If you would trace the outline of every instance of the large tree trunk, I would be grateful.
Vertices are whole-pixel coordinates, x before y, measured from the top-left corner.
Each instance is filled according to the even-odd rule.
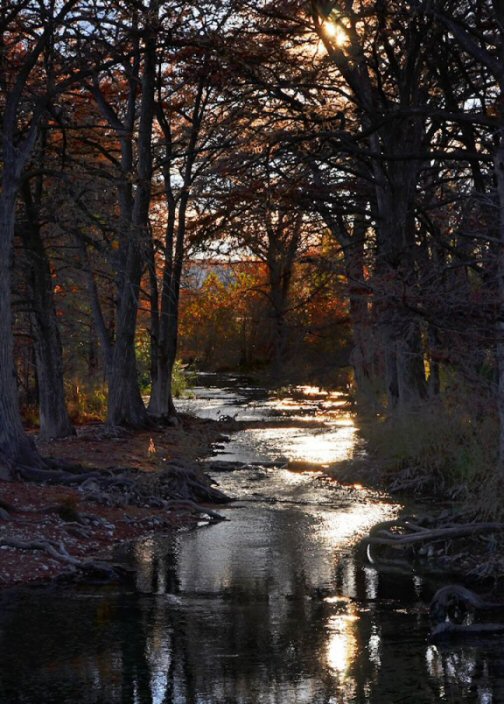
[[[65,401],[62,347],[53,296],[52,280],[49,262],[43,244],[39,227],[37,210],[33,205],[27,183],[24,192],[27,216],[27,221],[21,229],[21,233],[30,269],[29,274],[29,283],[32,295],[32,321],[35,334],[35,351],[39,396],[40,426],[40,437],[44,439],[67,437],[76,434],[67,411]]]
[[[25,433],[22,425],[18,402],[18,397],[13,352],[12,320],[11,309],[11,287],[10,267],[15,220],[16,188],[15,173],[9,173],[8,164],[4,163],[4,170],[2,188],[0,196],[0,477],[4,479],[12,477],[15,471],[16,464],[39,466],[41,461],[33,442]]]
[[[108,414],[107,419],[108,423],[114,426],[125,425],[133,427],[141,427],[147,425],[148,419],[140,391],[135,353],[135,339],[138,293],[138,282],[136,296],[133,290],[133,282],[130,277],[131,292],[125,292],[121,301],[117,322],[117,332],[115,341],[109,378]]]
[[[499,206],[499,226],[500,234],[497,252],[498,302],[498,312],[496,326],[496,354],[498,378],[497,397],[497,402],[499,421],[499,444],[498,463],[500,476],[504,478],[504,124],[500,134],[499,145],[496,151],[494,162]]]
[[[386,169],[379,161],[373,165],[375,177],[378,247],[377,267],[378,279],[378,289],[375,294],[384,349],[386,378],[389,408],[402,408],[417,404],[427,397],[422,340],[419,321],[411,310],[410,300],[414,296],[417,278],[416,265],[415,223],[413,210],[419,167],[418,162],[399,161],[388,163]],[[399,149],[398,157],[402,155],[404,150],[413,152],[418,151],[422,133],[421,124],[416,124],[414,129],[407,122],[385,139],[385,149],[392,154]]]
[[[138,133],[138,151],[137,182],[130,225],[123,249],[126,254],[123,268],[120,272],[120,296],[116,330],[116,336],[109,379],[108,422],[113,425],[128,425],[136,427],[148,425],[148,416],[141,395],[139,386],[135,352],[135,336],[141,278],[144,264],[148,261],[149,215],[151,195],[153,166],[152,159],[152,133],[155,103],[154,99],[156,72],[156,41],[158,6],[158,0],[151,0],[145,30],[144,64],[141,82],[142,92]]]
[[[324,20],[330,16],[331,9],[323,3],[313,0],[312,9],[316,27],[327,50],[356,99],[364,131],[369,131],[368,144],[370,151],[369,174],[374,180],[374,209],[377,220],[378,257],[376,283],[381,286],[375,293],[377,318],[383,342],[383,354],[389,407],[400,407],[418,402],[427,395],[419,324],[403,300],[414,287],[416,278],[414,262],[415,250],[413,209],[421,164],[417,155],[425,151],[425,131],[422,118],[397,116],[380,125],[377,115],[393,115],[393,106],[404,108],[417,107],[426,101],[420,87],[424,62],[417,34],[412,32],[405,36],[401,59],[394,62],[394,70],[380,76],[380,67],[365,61],[366,52],[354,24],[348,34],[349,45],[344,48],[330,40],[324,32]],[[386,3],[377,4],[376,38],[380,40],[380,31],[387,31],[384,19]]]
[[[25,90],[33,75],[34,70],[43,52],[51,46],[55,30],[64,23],[67,16],[76,4],[78,0],[66,0],[55,8],[53,3],[43,9],[38,18],[41,31],[25,42],[18,61],[9,63],[10,78],[8,88],[4,96],[2,122],[2,165],[0,200],[0,475],[5,477],[13,474],[16,464],[41,468],[44,464],[33,443],[24,432],[19,411],[13,352],[10,264],[15,227],[16,203],[21,176],[31,156],[38,134],[40,120],[50,97],[58,92],[51,60],[44,62],[45,69],[50,69],[40,82],[41,91]],[[6,32],[14,32],[19,17],[15,8],[3,28]],[[20,105],[24,92],[27,99]],[[23,36],[29,37],[28,30]],[[68,76],[64,81],[68,86]]]

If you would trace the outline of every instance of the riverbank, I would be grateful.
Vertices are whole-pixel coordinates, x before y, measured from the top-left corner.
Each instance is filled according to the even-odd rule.
[[[246,387],[239,379],[217,384],[213,378],[207,386],[194,389],[194,396],[180,410],[214,418],[209,423],[182,417],[182,426],[161,432],[108,437],[101,425],[80,430],[80,438],[53,444],[43,451],[85,465],[81,471],[111,467],[113,482],[124,475],[123,464],[138,468],[135,476],[154,480],[169,468],[183,470],[186,478],[199,456],[223,493],[240,498],[223,514],[231,519],[197,531],[134,525],[134,537],[146,536],[118,550],[125,581],[102,588],[91,583],[108,574],[86,573],[84,583],[63,588],[7,589],[0,591],[3,617],[0,642],[2,702],[53,700],[91,704],[96,701],[180,700],[264,702],[280,697],[281,701],[325,702],[335,698],[339,701],[441,701],[448,688],[452,700],[472,704],[481,672],[494,672],[501,664],[495,642],[456,646],[432,645],[428,605],[437,589],[448,584],[444,574],[432,579],[393,564],[381,569],[382,546],[372,545],[370,562],[361,541],[381,530],[390,530],[402,507],[385,495],[360,487],[355,473],[348,488],[326,478],[327,466],[349,458],[353,463],[364,454],[356,422],[342,395],[316,393],[312,388],[274,398],[266,390]],[[60,536],[91,530],[106,541],[78,559],[93,561],[120,541],[138,509],[132,506],[114,507],[91,501],[68,506]],[[115,528],[87,526],[87,515],[103,511]],[[182,518],[182,513],[151,507],[143,507],[148,522],[152,516]],[[80,548],[67,541],[68,554],[75,559]],[[186,517],[194,525],[200,514]]]
[[[197,525],[203,520],[212,520],[204,511],[205,507],[213,514],[209,504],[199,501],[195,505],[175,492],[164,505],[146,496],[146,501],[129,502],[119,493],[102,495],[70,486],[18,481],[9,482],[1,481],[0,486],[0,587],[42,584],[60,578],[76,578],[107,579],[121,572],[121,567],[113,564],[114,551],[118,544],[148,535]],[[105,474],[120,476],[125,472],[133,473],[133,477],[144,483],[173,465],[183,477],[197,477],[202,487],[211,486],[197,463],[198,459],[209,453],[213,445],[223,439],[223,424],[183,415],[178,426],[146,431],[124,431],[110,435],[102,424],[91,424],[78,428],[76,437],[38,444],[40,454],[76,468],[85,475],[100,470]]]
[[[388,560],[398,558],[427,572],[454,574],[462,579],[499,578],[504,572],[504,546],[499,533],[479,529],[481,519],[461,501],[428,491],[429,485],[415,480],[409,485],[404,482],[406,467],[399,475],[371,451],[365,454],[359,440],[348,459],[324,463],[324,458],[340,452],[344,456],[354,444],[353,427],[347,402],[341,394],[331,395],[311,387],[304,387],[285,398],[266,396],[262,401],[265,413],[239,395],[236,407],[229,390],[223,394],[216,386],[216,396],[208,406],[214,419],[182,414],[178,426],[140,432],[118,431],[112,435],[99,423],[79,427],[77,437],[38,445],[42,455],[78,468],[82,474],[98,471],[112,475],[112,483],[138,484],[155,483],[170,467],[180,480],[196,479],[212,490],[197,461],[213,450],[221,451],[226,471],[232,470],[233,461],[253,457],[252,464],[264,464],[296,471],[320,471],[343,484],[367,487],[397,496],[402,503],[416,503],[415,519],[407,523],[402,518],[383,535],[384,546],[372,549],[377,558]],[[0,487],[0,583],[6,586],[45,582],[63,575],[107,576],[116,544],[149,535],[200,523],[204,513],[205,496],[181,496],[176,485],[158,502],[159,488],[144,490],[142,500],[127,501],[122,493],[91,486],[91,492],[66,486],[4,481]],[[405,549],[385,542],[413,531],[412,524],[422,532]],[[430,538],[432,529],[439,531],[448,530],[448,537]],[[274,449],[276,441],[290,450],[285,454]],[[209,508],[204,520],[218,519],[213,509]],[[254,453],[270,451],[269,462]],[[229,433],[234,436],[230,448],[223,444]],[[237,408],[249,408],[245,416],[236,413]],[[247,438],[255,438],[252,456]],[[453,536],[453,528],[462,528],[462,536]],[[474,536],[467,533],[470,524],[475,524]],[[318,454],[321,464],[313,463]]]
[[[498,515],[494,516],[493,503],[503,494],[490,486],[481,488],[478,495],[471,495],[470,486],[461,486],[456,493],[448,483],[439,490],[440,483],[426,474],[422,482],[416,470],[405,467],[397,473],[369,446],[368,454],[330,466],[327,472],[333,479],[347,485],[359,484],[388,494],[402,503],[404,508],[398,520],[372,531],[368,541],[373,562],[378,569],[382,566],[387,570],[392,564],[398,569],[414,569],[418,574],[444,576],[451,581],[458,581],[475,587],[479,584],[495,592],[500,590],[504,576],[504,524]],[[486,513],[481,497],[485,491],[489,494]]]

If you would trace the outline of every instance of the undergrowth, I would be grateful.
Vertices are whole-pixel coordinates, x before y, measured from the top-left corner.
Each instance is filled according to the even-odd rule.
[[[77,424],[95,421],[104,421],[107,415],[108,391],[106,383],[96,384],[92,386],[74,379],[66,384],[67,408],[72,421]],[[190,387],[195,383],[195,375],[187,370],[181,362],[177,361],[174,366],[172,380],[172,391],[175,398],[186,396],[190,393]],[[150,394],[150,386],[141,386],[142,395],[147,398]]]
[[[495,475],[498,431],[497,419],[491,414],[476,419],[458,405],[429,402],[417,409],[377,419],[363,426],[363,434],[367,442],[370,454],[378,460],[387,485],[392,490],[424,495],[434,495],[468,501],[490,514],[498,509],[489,507],[486,487]]]
[[[194,386],[196,379],[196,374],[185,366],[180,360],[177,360],[174,366],[172,376],[172,393],[175,398],[180,398],[188,395],[190,391],[191,386]]]
[[[89,387],[76,381],[73,381],[67,385],[67,406],[69,415],[73,423],[83,423],[104,420],[107,414],[107,397],[108,399],[107,387],[105,383],[99,384]]]

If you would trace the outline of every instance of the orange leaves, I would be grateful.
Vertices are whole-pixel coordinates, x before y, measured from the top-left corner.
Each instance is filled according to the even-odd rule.
[[[196,361],[206,368],[233,368],[242,363],[254,365],[264,363],[269,357],[274,324],[271,309],[269,275],[264,262],[248,260],[241,262],[192,262],[188,265],[190,285],[183,288],[181,302],[180,327],[181,356],[186,361]],[[338,323],[347,319],[347,303],[337,293],[333,277],[323,277],[311,267],[304,265],[295,265],[286,314],[287,327],[292,338],[289,345],[303,353],[308,347],[327,346],[334,335],[340,335]]]

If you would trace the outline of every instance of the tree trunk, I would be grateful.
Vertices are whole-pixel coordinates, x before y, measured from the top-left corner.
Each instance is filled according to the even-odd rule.
[[[139,427],[148,425],[148,416],[140,393],[135,352],[135,336],[141,278],[144,264],[147,259],[149,232],[149,212],[151,196],[153,166],[152,159],[152,132],[155,104],[154,98],[156,74],[156,35],[159,0],[151,0],[145,30],[144,64],[141,82],[141,98],[138,134],[138,151],[137,180],[131,217],[123,249],[126,255],[123,259],[124,265],[120,273],[120,290],[115,342],[109,379],[108,422],[112,425],[127,425]]]
[[[405,407],[417,404],[427,396],[422,341],[419,322],[410,310],[409,299],[414,296],[417,277],[416,264],[415,226],[413,209],[418,173],[418,164],[398,161],[388,165],[386,171],[380,163],[374,164],[375,177],[378,247],[377,267],[379,288],[375,295],[377,302],[376,308],[384,346],[386,383],[390,407]],[[403,143],[413,151],[417,142],[414,138],[398,129],[395,142],[386,146],[392,154],[396,148],[403,148]]]
[[[142,427],[147,425],[148,419],[140,391],[135,353],[135,338],[137,311],[137,295],[128,292],[123,295],[117,321],[117,332],[109,377],[109,389],[107,422],[113,426],[124,425],[134,427]]]
[[[418,404],[427,397],[427,387],[424,367],[422,342],[419,323],[412,316],[402,309],[401,302],[397,300],[393,293],[385,293],[385,301],[380,301],[376,306],[379,327],[381,332],[384,360],[385,382],[388,398],[388,405],[390,409],[403,408]]]
[[[286,328],[291,284],[294,264],[298,251],[301,233],[302,216],[297,212],[292,219],[286,217],[285,213],[280,208],[277,213],[278,221],[276,225],[271,224],[271,211],[267,215],[266,231],[268,240],[266,255],[266,262],[268,269],[269,284],[273,323],[273,349],[271,373],[273,380],[277,382],[282,378],[287,350],[287,332]]]
[[[350,230],[345,219],[332,212],[327,203],[320,201],[317,205],[317,209],[329,229],[334,240],[340,245],[343,252],[345,274],[348,282],[349,312],[352,335],[352,348],[349,361],[354,371],[354,377],[357,392],[366,396],[370,395],[372,405],[376,405],[374,393],[370,388],[374,370],[373,360],[376,356],[376,352],[371,327],[369,304],[371,289],[365,282],[364,269],[364,246],[368,224],[365,216],[361,213],[355,217]],[[320,167],[314,162],[310,162],[315,186],[319,189],[328,188],[324,184]],[[355,189],[364,190],[363,184],[357,181]]]
[[[172,376],[175,359],[174,354],[160,353],[158,356],[158,368],[156,376],[153,382],[151,398],[149,404],[149,413],[158,418],[168,419],[176,416],[176,410],[173,399],[172,384]]]
[[[164,174],[168,210],[168,218],[166,230],[165,255],[160,308],[158,291],[153,282],[152,289],[155,293],[151,297],[151,342],[152,350],[151,367],[151,397],[149,403],[149,413],[158,418],[164,418],[176,415],[172,394],[172,373],[175,360],[174,355],[169,353],[168,347],[176,347],[177,330],[175,330],[175,340],[173,340],[173,325],[170,321],[175,303],[174,297],[178,298],[178,293],[174,289],[175,283],[174,249],[176,222],[176,204],[168,181],[170,174]],[[180,241],[180,214],[177,232],[177,245],[182,255],[183,247]],[[182,267],[182,261],[177,269]]]
[[[180,287],[183,263],[183,243],[185,235],[185,227],[181,228],[180,221],[177,236],[177,248],[171,272],[167,273],[163,286],[161,306],[159,347],[157,353],[157,369],[153,381],[151,398],[149,404],[149,412],[156,417],[167,418],[176,416],[176,411],[173,399],[172,386],[172,376],[177,354],[178,340],[178,322]],[[181,217],[179,209],[179,218]]]
[[[496,353],[498,380],[497,393],[497,404],[499,420],[499,443],[498,464],[500,476],[504,478],[504,124],[500,129],[499,142],[494,161],[497,187],[499,210],[499,242],[497,252],[498,301],[498,312],[496,326]]]
[[[8,164],[4,163],[4,170],[2,188],[0,196],[0,478],[6,479],[12,477],[17,463],[32,466],[41,466],[41,460],[31,439],[24,433],[19,410],[13,351],[10,276],[11,249],[13,240],[15,220],[16,188],[15,173],[9,173]]]
[[[45,299],[38,298],[33,319],[35,334],[35,355],[37,371],[39,396],[40,428],[39,438],[47,439],[68,437],[75,434],[75,430],[72,425],[66,409],[63,379],[62,352],[62,347],[53,303],[46,295]],[[38,290],[34,287],[34,293]]]
[[[159,317],[159,336],[157,354],[157,367],[153,375],[152,391],[148,412],[157,417],[169,418],[177,416],[172,391],[172,375],[178,349],[178,327],[180,288],[184,257],[187,212],[193,179],[193,167],[196,159],[198,138],[205,109],[204,90],[207,81],[203,75],[200,79],[191,114],[191,127],[187,147],[187,155],[183,175],[183,181],[178,200],[178,209],[172,181],[172,170],[173,148],[171,118],[164,111],[161,104],[158,105],[158,121],[163,131],[165,142],[165,165],[163,171],[164,187],[168,217],[164,250],[165,258]]]
[[[40,120],[51,97],[58,92],[52,69],[40,85],[40,91],[24,91],[41,56],[50,46],[56,29],[63,24],[68,14],[76,4],[78,0],[69,0],[58,4],[57,12],[53,3],[37,16],[42,29],[31,40],[27,40],[16,62],[10,64],[10,78],[7,89],[4,82],[2,86],[4,92],[2,122],[2,151],[0,205],[0,476],[7,477],[13,475],[16,464],[41,468],[44,464],[37,451],[33,442],[24,432],[19,411],[13,351],[10,266],[15,227],[16,203],[21,176],[32,154],[39,130]],[[17,12],[4,24],[3,30],[9,32],[15,31]],[[46,69],[52,61],[46,61]]]
[[[90,345],[96,334],[99,341],[102,358],[105,379],[109,379],[112,366],[113,347],[112,343],[115,327],[115,322],[112,311],[112,318],[108,325],[105,319],[95,279],[88,255],[85,243],[78,235],[76,240],[81,256],[81,266],[84,271],[86,279],[91,310],[92,321],[90,325]]]
[[[52,280],[49,262],[42,240],[39,226],[37,210],[32,201],[28,183],[23,189],[27,218],[21,229],[22,238],[30,268],[29,275],[29,283],[32,295],[33,311],[31,315],[35,336],[34,343],[39,395],[40,429],[40,437],[44,439],[67,437],[76,434],[69,418],[65,402],[63,363],[63,353],[53,296]]]
[[[371,360],[374,353],[374,346],[371,337],[371,329],[368,303],[370,292],[367,288],[364,278],[364,245],[367,223],[363,217],[355,218],[352,235],[347,238],[343,232],[339,238],[342,244],[346,277],[348,281],[349,303],[349,310],[352,332],[352,350],[350,356],[350,362],[354,371],[355,382],[358,392],[366,395],[372,381]],[[338,240],[338,233],[332,232],[336,240]]]
[[[167,192],[167,200],[170,206],[170,210],[165,251],[165,266],[161,299],[161,310],[159,328],[159,340],[157,373],[153,382],[151,399],[149,405],[149,412],[156,417],[167,418],[176,416],[176,411],[173,399],[172,386],[172,374],[176,359],[178,344],[178,327],[180,288],[183,268],[187,205],[189,201],[189,186],[184,186],[180,199],[175,238],[175,203],[171,193],[171,188],[168,181],[166,188]],[[186,183],[189,183],[191,164],[187,164]]]
[[[401,333],[396,345],[398,392],[399,406],[408,407],[416,405],[427,397],[427,392],[421,335],[418,322],[407,317],[397,326]]]
[[[270,270],[270,279],[273,327],[273,337],[271,367],[271,377],[274,382],[279,382],[283,377],[287,348],[286,319],[287,299],[284,297],[280,277],[276,276],[275,272]]]

